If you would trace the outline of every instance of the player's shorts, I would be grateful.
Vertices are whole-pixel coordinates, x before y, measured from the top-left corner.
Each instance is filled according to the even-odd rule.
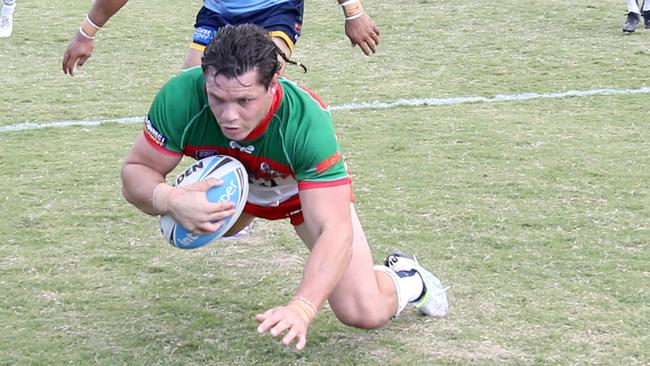
[[[251,23],[259,26],[265,29],[273,37],[279,37],[283,39],[291,50],[293,50],[297,41],[301,34],[301,30],[303,19],[304,0],[291,0],[265,9],[261,9],[250,13],[231,15],[217,13],[204,7],[200,9],[197,15],[191,48],[203,52],[207,46],[214,37],[218,29],[229,24],[240,24]]]
[[[275,206],[262,206],[254,204],[250,202],[251,194],[255,194],[249,191],[249,202],[247,202],[244,208],[244,212],[255,217],[270,220],[276,220],[288,218],[290,219],[290,223],[295,226],[302,224],[304,221],[304,217],[302,211],[301,203],[298,195],[293,196],[287,200]],[[351,189],[350,194],[350,202],[353,203],[355,199]],[[352,184],[351,178],[344,184]]]
[[[290,223],[295,226],[302,224],[304,221],[300,200],[298,194],[276,206],[261,206],[248,202],[245,204],[244,212],[255,217],[271,220],[277,220],[286,218],[290,218]]]

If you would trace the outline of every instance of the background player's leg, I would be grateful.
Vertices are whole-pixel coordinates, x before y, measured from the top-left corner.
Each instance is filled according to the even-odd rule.
[[[640,12],[637,0],[627,0],[627,11],[628,11],[626,20],[623,26],[623,32],[628,33],[633,33],[640,21]]]
[[[8,37],[11,35],[13,28],[13,16],[16,4],[16,0],[3,0],[2,8],[0,12],[0,37]]]
[[[203,52],[195,49],[194,48],[190,48],[187,54],[183,64],[182,67],[183,70],[186,69],[196,66],[200,66],[202,61]]]

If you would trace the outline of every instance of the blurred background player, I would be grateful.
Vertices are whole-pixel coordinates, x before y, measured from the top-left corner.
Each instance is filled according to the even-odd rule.
[[[0,38],[8,37],[12,34],[13,26],[13,16],[16,4],[16,0],[3,0],[2,8],[0,12]]]
[[[300,35],[303,18],[303,0],[206,0],[197,14],[192,44],[183,63],[183,69],[200,65],[203,50],[219,28],[227,24],[252,23],[262,27],[270,33],[275,44],[283,51],[287,58],[291,56],[294,46]],[[96,0],[64,52],[62,66],[64,73],[73,75],[75,67],[81,67],[93,53],[95,36],[103,25],[126,4],[128,0]],[[374,53],[379,42],[379,28],[364,10],[360,0],[338,0],[345,19],[345,31],[353,46],[359,46],[366,55]]]
[[[624,33],[633,33],[640,22],[641,12],[637,0],[627,0],[627,11],[628,9],[627,18],[622,29]],[[645,29],[650,29],[650,1],[643,1],[642,12],[644,19],[644,25]]]

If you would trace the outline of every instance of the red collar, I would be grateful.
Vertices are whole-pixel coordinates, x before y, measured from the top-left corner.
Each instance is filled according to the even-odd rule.
[[[270,109],[268,113],[261,123],[244,138],[243,141],[249,141],[257,138],[263,134],[267,129],[270,122],[273,116],[276,112],[279,107],[283,95],[281,86],[278,81],[275,95],[273,96],[273,100]]]

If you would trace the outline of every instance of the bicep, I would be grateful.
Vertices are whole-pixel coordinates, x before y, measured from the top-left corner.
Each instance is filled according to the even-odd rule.
[[[159,173],[164,177],[178,165],[182,158],[182,155],[178,155],[166,154],[154,148],[145,138],[144,134],[140,134],[136,139],[131,149],[125,159],[123,166],[138,165],[147,167]]]

